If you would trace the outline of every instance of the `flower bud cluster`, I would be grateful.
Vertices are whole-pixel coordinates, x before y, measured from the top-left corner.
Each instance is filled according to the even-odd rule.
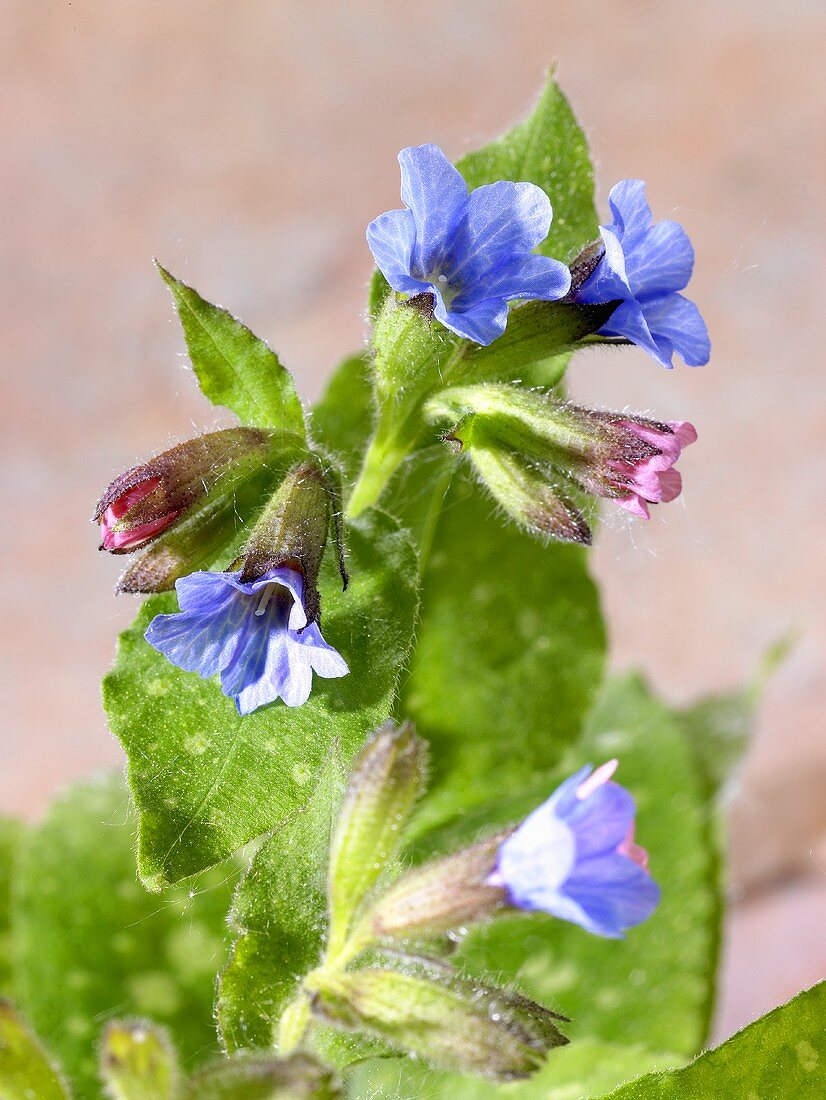
[[[583,495],[610,499],[637,516],[649,518],[649,504],[674,500],[681,490],[681,477],[675,466],[683,448],[697,439],[696,430],[686,422],[663,423],[636,416],[588,409],[512,385],[490,383],[446,389],[429,400],[424,413],[434,422],[460,418],[442,438],[468,456],[476,472],[499,504],[529,531],[567,541],[590,543],[590,527],[577,501]]]

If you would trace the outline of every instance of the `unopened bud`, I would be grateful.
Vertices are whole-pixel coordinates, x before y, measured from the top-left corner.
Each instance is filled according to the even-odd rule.
[[[129,553],[144,546],[170,527],[217,487],[221,481],[263,460],[268,450],[268,434],[253,428],[239,427],[209,433],[181,444],[122,474],[111,483],[97,504],[93,519],[101,526],[101,548],[113,553]]]
[[[327,1021],[348,1028],[367,1031],[402,1051],[422,1056],[434,1065],[448,1069],[476,1073],[499,1080],[511,1080],[527,1076],[540,1067],[550,1049],[568,1042],[555,1025],[562,1018],[518,995],[459,978],[449,967],[430,966],[420,972],[404,973],[389,969],[373,968],[336,974],[315,995],[313,1011]]]
[[[411,723],[396,724],[389,721],[369,740],[356,759],[344,797],[331,845],[328,878],[331,918],[328,949],[334,953],[344,941],[354,914],[387,867],[388,862],[401,843],[403,829],[423,785],[426,765],[426,743],[415,734]]]
[[[106,1028],[101,1046],[100,1071],[108,1094],[115,1100],[166,1100],[179,1094],[180,1078],[176,1055],[167,1035],[162,1029],[146,1021],[113,1021]]]
[[[308,623],[318,621],[320,608],[317,582],[331,524],[338,513],[338,500],[335,484],[316,458],[309,458],[292,467],[267,505],[255,526],[240,558],[242,583],[250,583],[277,569],[288,568],[297,571],[303,579],[303,604]],[[335,528],[339,564],[343,585],[347,587],[348,579],[344,564],[338,523]]]
[[[495,497],[528,527],[543,532],[543,526],[526,520],[533,499],[543,502],[542,513],[549,509],[548,500],[561,502],[580,531],[585,521],[570,502],[571,490],[582,490],[592,496],[612,499],[632,513],[648,519],[648,504],[673,500],[681,491],[681,477],[674,467],[683,448],[696,440],[698,434],[689,422],[660,422],[632,415],[587,409],[512,385],[484,384],[444,390],[427,404],[426,413],[433,421],[461,416],[462,420],[445,438],[459,441]],[[517,503],[508,508],[506,492],[510,491]],[[555,534],[549,523],[544,533]],[[572,537],[562,532],[555,537]]]
[[[489,918],[506,902],[505,890],[488,882],[497,862],[499,847],[513,830],[509,829],[444,858],[433,861],[403,875],[383,894],[369,915],[369,924],[374,939],[401,941],[420,940]]]
[[[444,436],[445,440],[467,455],[480,479],[503,510],[522,527],[535,536],[588,545],[591,541],[591,531],[586,519],[574,501],[571,485],[549,467],[507,445],[483,416],[468,415],[451,431]]]

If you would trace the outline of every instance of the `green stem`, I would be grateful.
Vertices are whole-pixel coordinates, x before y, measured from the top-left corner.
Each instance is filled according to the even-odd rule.
[[[303,988],[297,996],[286,1008],[283,1013],[279,1024],[278,1043],[279,1053],[283,1056],[290,1054],[300,1046],[310,1021],[310,1000]]]

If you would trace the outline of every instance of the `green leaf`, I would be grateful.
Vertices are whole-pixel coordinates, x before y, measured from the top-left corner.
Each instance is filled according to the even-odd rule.
[[[330,926],[328,950],[332,955],[341,948],[348,935],[353,917],[369,892],[386,870],[401,841],[401,832],[422,789],[427,756],[427,744],[416,736],[410,723],[399,726],[387,722],[367,744],[356,759],[347,787],[330,849],[328,892],[330,907]]]
[[[554,213],[550,233],[538,251],[567,262],[574,258],[582,248],[598,236],[598,222],[594,201],[593,171],[586,139],[565,96],[551,74],[532,113],[522,122],[498,139],[463,158],[457,165],[470,189],[499,180],[534,183],[543,189],[551,199]]]
[[[318,964],[326,931],[327,915],[326,879],[331,836],[345,784],[344,768],[338,750],[334,747],[303,810],[264,842],[235,894],[229,921],[236,936],[230,961],[220,976],[217,1013],[222,1042],[230,1053],[243,1048],[270,1047],[276,1042],[275,1027],[287,1003],[292,1000],[304,975]]]
[[[625,1085],[610,1093],[610,1100],[719,1100],[724,1097],[739,1100],[817,1100],[823,1096],[826,1079],[826,1044],[823,1025],[826,1014],[826,983],[820,983],[747,1027],[717,1048],[702,1055],[687,1067],[669,1072],[649,1075]]]
[[[275,827],[306,801],[316,774],[336,738],[348,761],[369,733],[392,709],[398,676],[411,643],[417,600],[415,550],[394,519],[374,511],[348,530],[350,586],[344,595],[332,554],[328,554],[320,580],[325,638],[345,656],[351,674],[336,680],[315,680],[309,701],[299,709],[276,703],[242,718],[216,682],[179,670],[143,640],[144,630],[155,614],[177,609],[173,595],[147,599],[134,625],[122,635],[115,667],[104,682],[104,698],[112,728],[128,754],[130,782],[139,811],[139,874],[153,890],[221,861],[250,840]]]
[[[184,1100],[334,1100],[341,1095],[330,1070],[304,1054],[296,1054],[287,1059],[279,1059],[269,1055],[255,1053],[239,1055],[229,1059],[216,1060],[191,1079],[184,1095]]]
[[[159,272],[172,293],[182,325],[194,371],[204,395],[214,403],[231,409],[243,424],[287,431],[305,437],[304,414],[290,374],[282,365],[277,356],[267,345],[227,311],[204,300],[196,291],[179,280],[158,264]]]
[[[373,420],[373,392],[370,360],[366,354],[358,354],[344,360],[331,378],[322,399],[311,410],[310,427],[313,441],[322,449],[331,453],[341,468],[346,482],[351,482],[358,472],[362,454],[370,436]]]
[[[107,1019],[127,1015],[152,1018],[170,1029],[187,1064],[217,1051],[212,1009],[214,975],[224,955],[225,921],[236,869],[223,867],[161,897],[146,894],[134,877],[134,821],[120,776],[74,786],[52,806],[44,821],[26,832],[20,851],[13,914],[18,988],[21,1006],[46,1044],[58,1056],[74,1086],[77,1100],[100,1097],[95,1044],[101,1026]]]
[[[102,1079],[112,1100],[175,1100],[179,1093],[180,1077],[176,1053],[166,1032],[147,1021],[114,1021],[107,1026],[102,1042],[100,1061]]]
[[[15,861],[23,831],[22,822],[3,816],[0,820],[0,997],[13,995],[10,919],[11,892]]]
[[[717,889],[718,854],[709,847],[708,823],[715,810],[708,802],[692,751],[673,715],[650,695],[639,678],[631,676],[609,683],[591,717],[583,741],[565,763],[565,775],[587,762],[597,764],[616,756],[621,761],[616,780],[632,792],[638,807],[638,840],[651,853],[651,871],[662,890],[662,900],[654,915],[619,942],[592,936],[572,924],[537,915],[502,920],[469,936],[462,952],[478,973],[494,967],[516,976],[527,993],[543,1003],[558,1005],[574,1021],[568,1029],[573,1043],[587,1036],[620,1045],[638,1045],[691,1057],[703,1044],[714,984],[717,927],[720,916]]]
[[[0,1000],[0,1100],[68,1100],[68,1094],[59,1077],[34,1036],[22,1022],[10,1003]]]
[[[499,521],[477,489],[457,479],[438,518],[423,579],[422,613],[410,677],[403,690],[402,713],[413,719],[431,746],[432,780],[429,796],[414,821],[417,834],[465,817],[475,808],[498,805],[504,815],[510,811],[508,801],[551,774],[567,747],[576,740],[602,676],[605,642],[597,594],[581,548],[557,543],[545,545],[517,536]],[[486,813],[474,826],[510,821],[509,817]]]

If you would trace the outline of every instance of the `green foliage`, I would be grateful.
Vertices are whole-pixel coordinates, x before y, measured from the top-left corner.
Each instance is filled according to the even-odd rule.
[[[422,612],[411,673],[403,691],[402,711],[431,744],[432,780],[429,795],[418,817],[417,833],[462,818],[482,806],[492,806],[492,815],[473,819],[477,828],[489,822],[508,822],[509,800],[551,774],[566,748],[577,739],[586,713],[602,678],[605,641],[597,594],[581,548],[553,543],[545,545],[515,536],[513,529],[502,524],[476,488],[457,482],[449,493],[434,533],[423,581]]]
[[[586,139],[563,93],[551,74],[534,109],[527,118],[500,138],[463,158],[457,166],[471,189],[498,180],[508,180],[533,183],[541,187],[551,199],[554,215],[550,232],[539,251],[569,263],[583,247],[598,236],[598,222],[595,208],[593,171]]]
[[[273,351],[227,311],[206,301],[196,292],[158,265],[159,272],[172,293],[182,325],[194,371],[204,395],[214,403],[232,409],[243,424],[292,432],[303,437],[305,433],[304,414],[290,374],[282,365]]]
[[[0,819],[0,997],[13,995],[10,923],[10,905],[14,865],[23,830],[22,823],[14,819],[5,817]]]
[[[368,357],[363,353],[345,359],[333,375],[321,400],[314,405],[310,418],[310,430],[313,441],[322,449],[333,454],[348,484],[356,475],[372,428],[373,414],[373,395],[371,367]]]
[[[217,1049],[212,1014],[213,977],[224,955],[225,918],[235,873],[233,868],[217,869],[182,888],[159,897],[146,894],[135,879],[133,841],[134,823],[119,776],[76,786],[54,804],[43,822],[27,830],[21,846],[13,911],[17,986],[20,1005],[49,1049],[58,1056],[74,1087],[76,1100],[100,1097],[94,1044],[102,1023],[118,1015],[147,1016],[171,1029],[187,1063],[202,1058]]]
[[[109,1096],[114,1100],[176,1100],[179,1094],[180,1076],[176,1054],[167,1034],[161,1029],[147,1021],[113,1021],[107,1027],[101,1044],[100,1073]]]
[[[68,1100],[68,1095],[58,1075],[33,1035],[21,1020],[10,1003],[0,1000],[0,1100]]]
[[[723,1097],[751,1100],[817,1100],[823,1096],[826,1079],[826,1047],[823,1024],[826,1013],[826,983],[820,983],[747,1027],[718,1048],[702,1055],[684,1069],[649,1075],[620,1087],[610,1094],[610,1100],[718,1100]]]
[[[229,922],[236,936],[230,961],[220,977],[217,1014],[223,1044],[230,1053],[243,1048],[271,1047],[276,1039],[274,1029],[287,1003],[295,996],[302,977],[319,963],[327,922],[326,880],[330,840],[345,782],[344,769],[336,747],[323,767],[306,806],[284,826],[275,830],[258,851],[233,900]]]
[[[139,811],[139,872],[146,885],[155,889],[217,863],[249,841],[274,827],[306,801],[320,766],[336,738],[346,760],[352,757],[370,730],[386,717],[393,705],[397,679],[411,641],[417,600],[415,555],[408,537],[388,515],[374,511],[348,530],[350,586],[344,596],[332,555],[328,555],[320,580],[325,636],[347,659],[351,673],[340,679],[316,681],[307,704],[291,709],[277,703],[242,718],[216,682],[180,670],[143,640],[144,631],[154,614],[176,610],[174,596],[147,599],[134,625],[122,635],[115,667],[104,682],[104,698],[113,732],[120,738],[129,758],[130,783]]]

